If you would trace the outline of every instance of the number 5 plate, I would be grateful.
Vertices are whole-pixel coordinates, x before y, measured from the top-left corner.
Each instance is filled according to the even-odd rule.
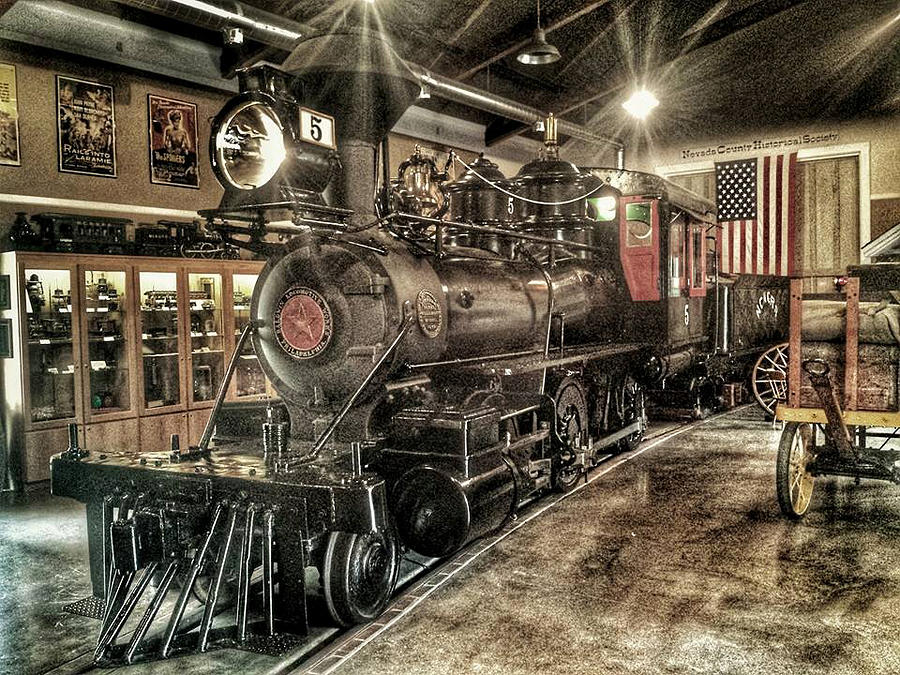
[[[300,110],[300,135],[302,140],[309,143],[331,148],[336,148],[335,129],[334,117],[314,111],[310,109],[301,107]]]

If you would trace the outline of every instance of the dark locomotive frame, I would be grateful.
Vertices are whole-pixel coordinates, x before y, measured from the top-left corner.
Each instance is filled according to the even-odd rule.
[[[558,158],[553,118],[547,121],[546,153],[510,179],[482,182],[470,176],[448,187],[450,219],[439,219],[422,207],[433,190],[423,190],[412,211],[374,210],[376,145],[419,89],[390,61],[363,72],[318,61],[345,58],[344,49],[315,47],[316,60],[296,54],[299,63],[317,63],[290,78],[263,68],[242,74],[242,94],[224,108],[214,123],[224,129],[247,112],[281,118],[289,156],[265,185],[228,189],[219,209],[206,212],[207,226],[228,245],[242,246],[270,258],[252,297],[252,320],[242,335],[222,386],[223,393],[243,345],[250,338],[267,375],[284,399],[273,406],[215,406],[198,447],[164,453],[89,452],[73,433],[69,449],[52,459],[52,492],[86,502],[94,598],[73,609],[103,619],[95,657],[98,662],[126,661],[225,644],[276,652],[285,647],[284,636],[307,632],[307,568],[317,568],[326,606],[335,622],[346,625],[372,619],[384,608],[396,581],[401,549],[432,557],[443,557],[504,523],[523,501],[548,489],[572,490],[604,456],[636,447],[645,430],[647,396],[694,411],[720,404],[723,384],[741,379],[759,352],[782,340],[787,317],[784,279],[721,276],[715,268],[715,205],[653,175],[619,169],[580,169]],[[338,151],[308,146],[294,135],[298,104],[334,115],[347,140]],[[360,86],[392,93],[377,121],[356,112]],[[236,603],[233,625],[223,633],[212,626],[222,595],[228,591]],[[160,638],[147,637],[169,593],[181,586]],[[197,632],[182,627],[194,595],[203,607]],[[140,605],[144,612],[127,644],[117,640]],[[217,176],[227,171],[231,155],[211,149]],[[326,205],[320,193],[331,180],[335,205]],[[391,52],[384,46],[370,55],[375,62]]]

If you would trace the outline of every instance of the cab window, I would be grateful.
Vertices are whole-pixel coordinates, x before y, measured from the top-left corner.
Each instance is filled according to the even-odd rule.
[[[703,253],[703,248],[704,247],[702,226],[695,224],[692,228],[692,280],[691,287],[695,289],[703,288],[704,284]]]
[[[677,297],[681,295],[685,280],[685,219],[680,215],[670,223],[669,236],[669,275],[669,297]]]
[[[630,248],[643,247],[648,247],[652,245],[652,216],[650,204],[645,202],[636,202],[626,204],[626,247]]]

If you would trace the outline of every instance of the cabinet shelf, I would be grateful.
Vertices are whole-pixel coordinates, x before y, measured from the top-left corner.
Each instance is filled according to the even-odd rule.
[[[17,485],[48,479],[49,457],[67,448],[67,423],[77,423],[86,447],[93,451],[166,449],[171,433],[180,435],[183,448],[198,442],[217,391],[221,388],[227,361],[238,337],[233,331],[248,322],[253,287],[264,262],[183,260],[168,258],[132,258],[82,254],[11,251],[0,253],[0,274],[9,275],[13,336],[18,346],[12,358],[0,360],[0,374],[8,385],[4,393],[6,413],[16,419],[1,442],[0,455],[18,458],[12,481]],[[252,352],[241,359],[226,393],[228,400],[249,400],[265,393],[270,386]]]

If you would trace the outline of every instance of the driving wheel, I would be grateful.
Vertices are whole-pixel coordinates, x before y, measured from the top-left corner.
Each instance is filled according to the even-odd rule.
[[[326,549],[323,564],[322,582],[327,607],[333,619],[341,626],[348,626],[372,620],[380,614],[386,605],[394,589],[399,567],[398,547],[393,532],[380,531],[361,534],[342,532],[331,532]]]
[[[638,422],[640,423],[639,429],[620,441],[618,450],[625,452],[636,449],[643,439],[647,425],[647,417],[644,391],[640,384],[631,377],[626,375],[621,392],[621,418],[623,427]]]
[[[754,396],[759,405],[769,414],[774,415],[776,404],[787,400],[787,390],[789,343],[783,343],[770,348],[761,355],[753,367],[751,381]]]
[[[555,397],[556,435],[559,451],[554,454],[552,473],[552,482],[554,487],[561,492],[567,492],[573,489],[583,475],[584,467],[577,462],[577,453],[582,443],[587,423],[587,405],[585,393],[580,383],[573,378],[566,378],[559,386]]]
[[[811,500],[815,479],[810,470],[811,465],[815,459],[813,430],[810,424],[793,422],[786,424],[779,445],[776,468],[776,487],[779,506],[783,514],[792,519],[799,519],[806,513]]]

